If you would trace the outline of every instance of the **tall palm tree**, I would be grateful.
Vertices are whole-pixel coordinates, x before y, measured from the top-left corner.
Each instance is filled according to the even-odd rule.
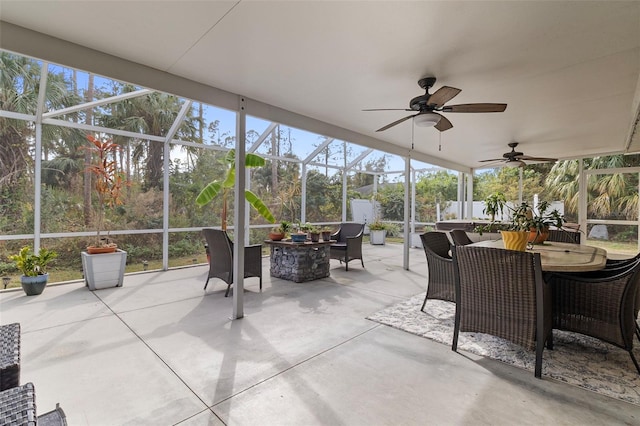
[[[98,121],[106,127],[155,136],[165,136],[173,124],[182,106],[181,100],[175,96],[157,92],[126,100],[112,104],[105,108],[106,112],[99,117]],[[161,188],[163,175],[163,156],[164,148],[162,143],[154,141],[145,141],[133,149],[133,161],[144,162],[144,189]],[[193,118],[193,111],[190,111],[180,127],[176,136],[182,140],[193,141],[198,141],[198,128],[195,124],[197,117]],[[114,85],[114,92],[110,96],[137,90],[133,85]],[[114,137],[114,141],[118,143],[124,142],[121,138]]]

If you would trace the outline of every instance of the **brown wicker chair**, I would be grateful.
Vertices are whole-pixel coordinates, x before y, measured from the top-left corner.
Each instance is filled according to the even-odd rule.
[[[444,232],[428,232],[420,235],[424,251],[427,259],[428,277],[427,292],[423,303],[421,309],[424,313],[424,308],[428,299],[437,299],[451,302],[455,302],[455,279],[453,262],[450,254],[451,246],[449,239]]]
[[[637,321],[639,308],[640,260],[622,267],[618,267],[582,274],[571,274],[553,273],[548,276],[554,292],[553,312],[554,328],[578,333],[594,337],[627,350],[639,374],[640,366],[633,353],[633,338],[635,333],[640,338]]]
[[[338,231],[331,235],[331,239],[336,241],[330,245],[330,258],[339,260],[340,263],[345,262],[346,271],[348,271],[349,265],[348,267],[349,261],[357,259],[361,260],[362,267],[364,268],[364,265],[362,253],[362,242],[364,230],[364,224],[356,223],[342,223]]]
[[[460,331],[486,333],[503,338],[531,350],[535,349],[536,357],[534,376],[540,379],[542,368],[542,355],[545,342],[550,350],[552,346],[552,294],[542,277],[540,254],[474,246],[454,246],[453,251],[453,259],[456,278],[456,312],[452,350],[456,351]]]
[[[20,323],[13,323],[0,326],[0,391],[2,391],[18,386],[20,381],[20,353],[21,331]]]
[[[227,283],[226,297],[228,296],[230,288],[233,283],[233,243],[229,238],[225,231],[209,228],[204,228],[203,232],[208,248],[210,255],[208,276],[204,288],[206,290],[210,278],[218,278]],[[262,290],[262,245],[245,246],[244,278],[258,277],[260,281],[260,290]]]
[[[461,229],[455,229],[450,231],[450,234],[453,241],[454,245],[458,246],[462,246],[470,244],[474,242],[468,237],[467,232]]]
[[[569,228],[559,228],[553,229],[549,229],[549,235],[547,239],[549,241],[561,242],[568,243],[577,244],[581,244],[581,233],[577,230],[573,230]]]

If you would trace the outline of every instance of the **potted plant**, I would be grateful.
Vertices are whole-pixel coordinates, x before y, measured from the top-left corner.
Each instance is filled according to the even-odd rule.
[[[87,169],[94,178],[94,187],[97,200],[95,207],[94,223],[96,228],[96,236],[94,242],[87,247],[87,252],[91,254],[114,252],[118,246],[107,237],[100,237],[105,224],[105,215],[106,209],[115,207],[123,204],[122,197],[122,192],[127,183],[124,178],[124,174],[118,171],[116,156],[122,148],[110,139],[98,139],[88,134],[87,138],[91,144],[88,148],[91,154],[92,161],[87,165]]]
[[[30,247],[24,246],[17,254],[9,256],[9,259],[14,262],[16,267],[22,272],[21,281],[21,285],[27,296],[38,295],[42,293],[47,283],[48,279],[47,267],[50,262],[57,257],[57,252],[43,248],[40,249],[38,254],[35,254]]]
[[[483,210],[483,214],[488,214],[490,217],[490,222],[495,222],[495,218],[498,213],[502,216],[507,202],[506,197],[503,193],[498,191],[486,197],[484,201],[485,206]]]
[[[86,251],[81,252],[84,275],[86,284],[91,290],[123,285],[123,280],[127,254],[125,251],[117,249],[117,245],[108,238],[100,237],[105,223],[105,213],[107,209],[111,209],[123,204],[122,197],[122,192],[127,183],[123,174],[118,169],[116,157],[121,148],[110,139],[99,139],[88,134],[87,138],[91,144],[88,149],[90,150],[92,161],[87,167],[94,179],[94,186],[96,197],[95,215],[96,237],[94,242],[88,246]]]
[[[320,230],[322,238],[323,241],[327,241],[327,242],[331,240],[331,236],[332,232],[331,228],[327,227],[322,227]]]
[[[564,222],[564,217],[556,210],[546,213],[550,205],[544,201],[539,203],[537,211],[533,210],[528,203],[524,202],[519,206],[515,208],[504,205],[509,211],[511,218],[509,222],[493,221],[486,225],[477,226],[475,230],[481,234],[483,231],[500,232],[504,242],[505,248],[514,250],[525,251],[527,243],[538,244],[543,242],[548,236],[548,230],[551,225],[561,228]]]
[[[534,211],[527,203],[523,203],[520,207],[526,217],[527,223],[529,227],[529,235],[528,242],[535,244],[541,244],[548,238],[550,225],[561,229],[565,221],[564,216],[560,214],[557,209],[547,212],[550,206],[548,202],[542,200],[537,207],[537,211]]]
[[[196,198],[197,205],[204,206],[213,200],[218,194],[222,193],[221,229],[227,231],[227,213],[228,209],[227,200],[229,192],[234,188],[235,182],[235,150],[231,148],[221,162],[227,171],[223,180],[215,180],[206,185]],[[249,190],[245,190],[245,198],[254,209],[265,219],[270,223],[275,223],[275,219],[269,209],[264,203],[256,194]],[[261,167],[265,165],[265,160],[261,156],[251,153],[247,153],[245,157],[245,166],[248,168],[257,167]]]
[[[311,241],[314,242],[319,242],[320,238],[320,230],[316,226],[310,225],[307,229],[308,234]]]
[[[290,232],[291,226],[290,222],[286,221],[282,221],[279,226],[273,228],[269,234],[269,238],[273,241],[279,241],[285,238],[287,233]]]
[[[378,220],[377,220],[368,225],[370,233],[370,244],[375,245],[384,245],[386,241],[386,233],[388,229],[388,225]]]

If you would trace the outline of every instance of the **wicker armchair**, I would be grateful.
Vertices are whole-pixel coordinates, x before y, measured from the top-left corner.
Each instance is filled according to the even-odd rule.
[[[553,273],[548,276],[554,292],[553,313],[553,327],[594,337],[624,349],[628,352],[639,374],[640,366],[633,353],[633,338],[635,333],[640,340],[640,333],[637,322],[637,316],[640,308],[638,287],[640,282],[640,260],[621,267],[616,267],[584,274],[569,274]]]
[[[19,322],[0,326],[0,391],[2,391],[18,386],[20,379],[20,348],[21,330]]]
[[[210,251],[209,270],[204,289],[206,290],[210,278],[218,278],[227,283],[226,297],[228,296],[230,288],[233,283],[233,243],[229,238],[225,231],[209,228],[204,228],[203,233]],[[260,290],[262,290],[262,245],[245,246],[244,278],[258,277],[260,281]]]
[[[549,235],[547,239],[549,241],[561,242],[568,243],[577,244],[581,244],[581,234],[578,230],[574,230],[569,228],[565,229],[563,228],[549,229]]]
[[[450,231],[450,234],[453,241],[454,245],[458,246],[462,246],[467,245],[472,243],[474,242],[470,239],[465,231],[461,229],[455,229]]]
[[[356,223],[342,223],[338,231],[331,235],[331,240],[336,240],[330,246],[330,258],[339,260],[340,263],[345,262],[346,271],[348,271],[349,266],[348,265],[350,260],[360,259],[363,269],[364,265],[362,253],[362,242],[364,230],[364,224]]]
[[[456,306],[455,323],[452,350],[456,351],[460,331],[486,333],[503,338],[530,350],[535,349],[536,356],[534,376],[541,378],[543,348],[546,342],[548,348],[552,349],[552,294],[542,277],[540,254],[473,246],[453,246],[453,257],[456,279]]]
[[[444,232],[428,232],[420,235],[424,251],[427,259],[428,277],[427,292],[423,303],[421,309],[424,313],[424,308],[428,299],[437,299],[451,302],[455,302],[455,278],[453,261],[450,254],[451,246],[449,239]]]
[[[36,417],[36,403],[35,388],[32,382],[24,385],[14,387],[0,392],[0,424],[4,426],[33,426],[37,425],[54,426],[67,426],[66,415],[58,403],[55,409],[51,411]]]

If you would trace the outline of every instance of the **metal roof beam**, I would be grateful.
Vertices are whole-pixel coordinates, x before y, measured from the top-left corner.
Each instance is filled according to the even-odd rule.
[[[115,96],[81,104],[63,109],[51,111],[43,114],[43,118],[50,118],[83,110],[95,107],[120,101],[126,99],[137,97],[147,94],[153,93],[154,91],[147,89],[143,89],[132,92],[130,92]]]

